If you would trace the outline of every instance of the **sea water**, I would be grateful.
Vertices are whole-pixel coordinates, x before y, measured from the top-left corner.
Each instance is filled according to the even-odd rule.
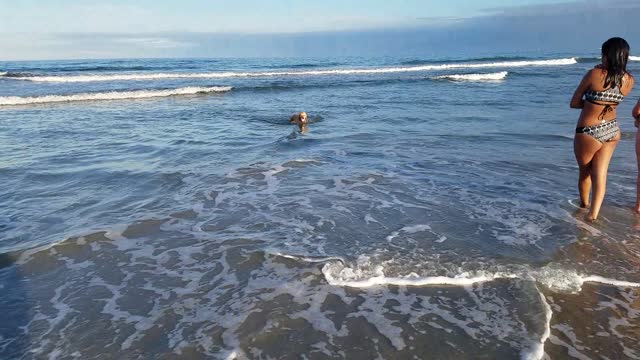
[[[4,62],[0,66],[0,359],[203,359],[389,359],[640,358],[640,219],[631,212],[636,188],[635,130],[630,112],[639,94],[633,93],[617,108],[622,137],[611,163],[606,197],[599,221],[588,224],[577,205],[577,173],[572,144],[578,112],[567,105],[583,74],[599,62],[593,54],[541,54],[514,57],[202,59],[170,59]],[[299,110],[309,113],[310,124],[304,133],[287,120]],[[640,75],[640,58],[632,57],[628,69]]]

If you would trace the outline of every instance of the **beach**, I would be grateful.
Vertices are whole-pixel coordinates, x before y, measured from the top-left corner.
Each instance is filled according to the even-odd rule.
[[[638,97],[636,90],[617,108],[622,137],[612,160],[601,218],[594,223],[584,222],[585,211],[578,208],[577,168],[572,149],[578,111],[569,109],[569,99],[585,72],[600,62],[597,54],[533,53],[490,57],[458,56],[430,58],[389,57],[164,59],[0,62],[0,249],[0,359],[544,359],[640,359],[640,218],[632,212],[636,189],[635,129],[630,112]],[[301,110],[309,114],[308,132],[302,133],[287,120]],[[633,56],[627,69],[640,75],[640,57]]]

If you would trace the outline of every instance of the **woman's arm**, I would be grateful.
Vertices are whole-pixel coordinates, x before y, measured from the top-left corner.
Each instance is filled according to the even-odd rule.
[[[632,110],[632,115],[635,119],[635,122],[634,124],[637,128],[640,124],[640,98]]]
[[[570,102],[570,107],[576,109],[582,109],[584,104],[584,100],[582,100],[583,95],[589,88],[591,84],[591,78],[592,70],[590,70],[583,78],[574,93],[572,98]]]
[[[623,85],[621,89],[621,91],[624,96],[628,96],[630,94],[635,83],[635,79],[634,78],[631,74],[627,73],[625,77],[623,79]]]

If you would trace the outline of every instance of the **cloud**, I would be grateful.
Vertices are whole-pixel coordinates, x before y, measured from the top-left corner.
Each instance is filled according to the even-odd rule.
[[[165,37],[132,37],[119,36],[110,40],[116,43],[122,43],[120,44],[139,46],[147,48],[162,49],[172,49],[188,47],[194,46],[195,44],[187,42],[183,42],[173,39]]]
[[[5,60],[54,59],[118,58],[129,57],[142,57],[146,58],[159,57],[172,57],[187,56],[189,49],[200,46],[177,35],[153,34],[141,36],[137,34],[117,34],[91,33],[77,34],[73,33],[37,34],[22,33],[7,35],[0,34],[0,56]]]
[[[137,33],[70,33],[39,35],[24,34],[0,36],[0,56],[4,58],[41,59],[153,57],[204,57],[343,56],[400,56],[422,58],[449,56],[483,56],[558,53],[575,54],[596,53],[603,41],[612,36],[622,36],[629,41],[633,49],[640,46],[640,28],[636,25],[640,15],[640,3],[628,1],[611,2],[607,1],[585,0],[546,5],[494,9],[484,15],[469,18],[447,17],[418,17],[404,23],[402,27],[389,22],[387,29],[346,30],[337,25],[364,21],[360,18],[341,19],[335,26],[342,31],[266,34],[171,32]]]
[[[445,26],[463,22],[470,18],[467,17],[440,16],[442,17],[417,17],[416,19],[418,26]]]
[[[540,4],[486,8],[482,10],[488,16],[525,16],[529,17],[544,16],[554,16],[572,14],[579,14],[587,12],[600,12],[605,13],[611,10],[627,10],[640,9],[640,2],[633,0],[577,0],[550,4]]]

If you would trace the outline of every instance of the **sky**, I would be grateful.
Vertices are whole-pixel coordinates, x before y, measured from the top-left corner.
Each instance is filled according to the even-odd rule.
[[[478,48],[500,51],[551,48],[585,50],[599,46],[608,36],[626,36],[640,43],[640,0],[394,0],[184,0],[180,1],[152,0],[127,1],[121,0],[90,1],[68,0],[0,0],[0,60],[151,57],[186,57],[285,56],[388,55],[402,53],[408,56],[434,53],[439,48],[451,51]]]

